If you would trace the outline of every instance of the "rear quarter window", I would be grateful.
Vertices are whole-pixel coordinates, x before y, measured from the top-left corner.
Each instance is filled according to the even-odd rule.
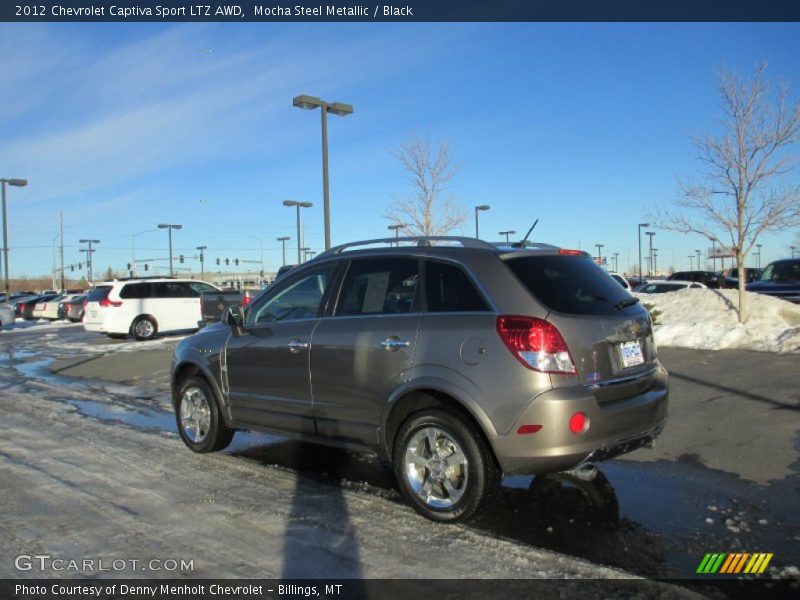
[[[607,273],[587,256],[540,255],[519,257],[506,260],[506,264],[528,291],[548,308],[559,313],[579,315],[617,316],[640,310],[629,306],[619,311],[615,306],[620,302],[630,297],[627,291],[609,277]]]
[[[87,294],[86,299],[87,302],[98,302],[107,298],[113,286],[96,286]]]

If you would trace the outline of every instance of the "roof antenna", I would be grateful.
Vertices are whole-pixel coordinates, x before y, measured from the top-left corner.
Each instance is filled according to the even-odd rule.
[[[523,247],[525,247],[527,241],[532,232],[538,223],[539,219],[537,218],[523,239],[518,244],[514,244]]]

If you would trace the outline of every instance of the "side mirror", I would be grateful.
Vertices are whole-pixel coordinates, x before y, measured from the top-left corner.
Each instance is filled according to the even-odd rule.
[[[237,327],[242,327],[244,320],[243,308],[239,304],[233,305],[227,308],[223,316],[223,320],[227,325]]]

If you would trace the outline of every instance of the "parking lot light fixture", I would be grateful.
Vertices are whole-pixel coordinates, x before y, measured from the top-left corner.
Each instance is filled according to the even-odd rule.
[[[283,201],[283,205],[289,207],[296,207],[297,241],[297,260],[298,264],[303,263],[302,256],[301,223],[300,208],[309,208],[313,206],[312,202],[289,200]]]
[[[9,275],[8,254],[9,250],[8,243],[8,224],[7,211],[6,184],[17,187],[25,187],[28,183],[26,179],[10,178],[0,178],[0,183],[2,187],[2,205],[3,227],[3,260],[4,290],[6,299],[10,298],[9,281]]]
[[[604,244],[595,244],[598,250],[598,264],[602,266],[602,249],[604,246]]]
[[[101,240],[91,239],[80,239],[79,243],[88,243],[88,249],[83,249],[87,254],[87,270],[89,279],[89,283],[93,283],[93,275],[92,271],[93,261],[92,254],[94,250],[92,248],[92,244],[99,244]]]
[[[689,261],[689,269],[690,271],[694,270],[693,267],[693,263],[694,255],[688,255]]]
[[[491,209],[490,205],[487,205],[479,205],[475,206],[475,236],[477,240],[479,237],[479,211],[487,211]]]
[[[648,255],[649,259],[648,264],[648,276],[652,275],[652,256],[653,240],[653,236],[657,233],[652,231],[647,231],[645,232],[649,239],[649,251]]]
[[[182,229],[182,225],[178,224],[159,224],[158,227],[160,229],[168,229],[169,247],[169,269],[170,277],[174,276],[173,264],[172,247],[172,229]]]
[[[509,230],[507,231],[503,231],[499,232],[499,235],[502,236],[504,235],[506,239],[506,243],[509,243],[509,236],[517,233],[516,232],[515,230]]]
[[[404,229],[407,225],[404,223],[398,223],[387,226],[387,229],[394,230],[396,239],[396,246],[399,247],[399,230]]]
[[[642,262],[641,239],[641,234],[642,228],[649,227],[649,223],[639,223],[638,226],[638,253],[639,271],[638,275],[640,285],[642,282]]]
[[[701,261],[701,250],[699,249],[695,249],[695,251],[697,258],[697,266],[696,270],[701,270],[701,265],[700,267]]]
[[[284,236],[277,238],[277,241],[281,242],[282,246],[282,266],[286,266],[286,251],[285,242],[290,240],[291,238],[288,236]]]
[[[757,263],[756,268],[760,268],[761,264],[761,249],[763,245],[764,244],[756,244],[757,249],[758,249],[756,254],[757,258]]]
[[[329,195],[328,152],[327,129],[327,116],[329,112],[337,116],[346,116],[353,113],[353,106],[340,102],[329,103],[317,97],[306,95],[298,95],[293,100],[293,106],[307,110],[320,108],[321,114],[322,144],[323,188],[324,229],[325,233],[325,250],[330,249],[330,218]]]

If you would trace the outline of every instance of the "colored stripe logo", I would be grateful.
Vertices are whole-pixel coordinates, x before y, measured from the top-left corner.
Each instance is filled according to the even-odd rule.
[[[773,553],[706,553],[696,571],[699,574],[761,574],[765,571],[773,556]]]

